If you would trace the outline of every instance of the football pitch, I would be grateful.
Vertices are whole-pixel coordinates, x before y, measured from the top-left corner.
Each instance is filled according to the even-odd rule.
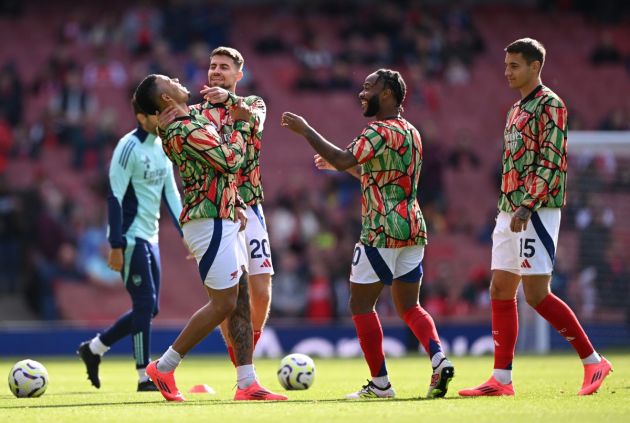
[[[224,423],[233,422],[297,423],[310,422],[326,423],[409,422],[555,422],[560,423],[593,422],[630,422],[630,352],[607,355],[615,370],[597,394],[589,397],[578,397],[576,393],[582,381],[582,366],[574,355],[518,356],[514,366],[516,397],[486,398],[459,398],[456,390],[481,383],[488,377],[492,364],[492,357],[452,357],[457,371],[446,398],[433,400],[417,399],[426,393],[430,376],[430,364],[424,356],[388,359],[388,370],[397,395],[396,399],[349,401],[343,399],[345,394],[357,390],[369,375],[366,364],[360,359],[315,359],[316,377],[313,387],[305,391],[288,391],[288,402],[234,402],[235,372],[226,357],[192,356],[184,360],[177,372],[178,385],[188,401],[184,403],[166,403],[158,392],[135,393],[136,375],[132,358],[110,356],[105,358],[101,366],[101,390],[93,389],[87,380],[83,365],[77,357],[55,358],[31,357],[45,364],[51,379],[47,391],[41,398],[16,399],[6,386],[0,393],[0,417],[3,422],[200,422]],[[262,385],[278,392],[282,391],[276,379],[278,360],[260,359],[255,363]],[[205,383],[217,390],[215,395],[186,393],[192,385]],[[3,358],[0,362],[0,371],[7,375],[15,360]]]

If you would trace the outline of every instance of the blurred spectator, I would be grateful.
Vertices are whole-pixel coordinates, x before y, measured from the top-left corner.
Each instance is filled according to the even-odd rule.
[[[289,250],[285,250],[277,260],[274,256],[274,265],[278,267],[278,271],[274,277],[272,292],[273,301],[271,303],[272,315],[279,317],[304,317],[307,301],[307,269],[301,258],[295,251]]]
[[[272,20],[263,21],[257,40],[255,41],[254,48],[257,53],[263,56],[283,53],[287,51],[288,47],[281,35],[282,32],[278,25]]]
[[[356,89],[355,85],[351,78],[351,73],[350,66],[346,62],[340,61],[336,61],[333,66],[332,71],[330,77],[325,85],[328,90],[337,91],[348,91]]]
[[[60,141],[71,146],[74,152],[73,163],[74,169],[81,169],[83,165],[83,153],[85,149],[84,125],[86,119],[96,110],[96,101],[83,86],[81,80],[81,76],[77,70],[71,70],[67,73],[64,85],[55,97],[52,98],[50,107],[57,120]]]
[[[95,59],[89,62],[85,65],[83,77],[84,86],[88,88],[100,87],[103,88],[119,88],[125,86],[127,79],[127,73],[122,63],[116,60],[111,59],[108,52],[107,46],[97,47],[95,54]]]
[[[598,40],[590,55],[590,60],[593,65],[620,64],[622,60],[621,54],[615,44],[611,32],[607,31],[602,31]]]
[[[447,161],[448,167],[458,171],[466,169],[478,169],[480,166],[480,159],[476,152],[472,148],[473,141],[471,132],[468,130],[460,130],[457,135],[456,144],[448,155]]]
[[[314,70],[321,69],[328,69],[332,66],[333,60],[333,56],[327,45],[323,35],[304,28],[302,36],[302,44],[296,48],[294,53],[299,63],[303,64],[306,68]]]
[[[470,310],[489,309],[490,303],[489,289],[491,276],[486,266],[478,266],[471,269],[468,280],[464,286],[461,294],[461,298],[468,306]]]
[[[0,70],[0,118],[4,117],[11,127],[14,127],[21,123],[23,116],[23,102],[24,96],[23,94],[22,83],[14,63],[6,63]]]
[[[309,320],[316,322],[325,322],[331,320],[334,314],[335,304],[331,284],[325,264],[320,260],[311,263],[311,276],[308,284],[307,293],[306,316]]]
[[[0,172],[0,270],[0,293],[12,293],[16,292],[20,278],[22,250],[22,241],[24,234],[20,217],[21,201],[17,194],[11,190],[5,177]]]
[[[458,58],[453,58],[448,61],[445,71],[445,79],[447,83],[454,86],[461,85],[467,85],[471,80],[470,73],[466,66],[464,65],[463,61]]]
[[[615,108],[607,114],[604,119],[600,122],[598,130],[611,131],[621,131],[630,130],[630,117],[623,108]]]
[[[55,320],[60,317],[54,292],[54,286],[57,280],[84,280],[84,274],[77,268],[77,259],[72,230],[66,222],[70,222],[70,204],[56,185],[46,181],[40,185],[38,214],[35,224],[37,239],[34,240],[33,261],[35,272],[27,287],[26,292],[30,306],[45,320]]]
[[[614,225],[615,219],[612,210],[597,202],[592,196],[587,206],[580,210],[576,216],[576,227],[579,231],[578,236],[578,266],[580,282],[585,290],[592,294],[594,289],[600,301],[589,297],[585,312],[588,316],[594,313],[596,304],[601,301],[603,296],[610,295],[604,290],[600,290],[600,286],[605,286],[611,277],[610,267],[606,257],[611,245],[611,229]]]
[[[8,159],[13,149],[14,141],[13,132],[11,127],[7,120],[4,117],[2,113],[0,113],[0,177],[5,173],[8,163]]]
[[[161,10],[152,5],[151,1],[145,0],[136,5],[131,7],[125,11],[122,24],[123,38],[127,44],[128,49],[136,55],[140,55],[150,52],[153,44],[159,37],[161,33],[163,25],[163,18]]]

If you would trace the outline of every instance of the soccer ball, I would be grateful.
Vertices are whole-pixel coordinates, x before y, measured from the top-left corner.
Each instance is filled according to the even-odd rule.
[[[305,390],[313,385],[315,374],[315,366],[313,360],[308,356],[304,354],[295,353],[286,356],[281,361],[277,374],[280,385],[287,390]]]
[[[17,397],[39,397],[44,394],[48,385],[48,372],[42,364],[36,361],[30,359],[26,359],[16,363],[11,370],[8,377],[8,382],[11,392]]]

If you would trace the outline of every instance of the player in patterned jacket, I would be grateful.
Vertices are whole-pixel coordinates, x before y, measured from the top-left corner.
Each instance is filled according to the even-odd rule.
[[[454,374],[454,368],[443,352],[433,319],[418,303],[422,276],[422,261],[427,240],[425,223],[417,198],[417,190],[422,162],[422,143],[417,129],[401,116],[403,102],[406,92],[406,85],[398,72],[381,68],[367,77],[359,95],[364,117],[375,117],[346,149],[341,149],[326,140],[310,126],[303,117],[287,112],[282,115],[281,125],[304,137],[320,156],[339,171],[359,167],[362,195],[362,230],[359,243],[355,247],[350,277],[351,285],[350,307],[358,337],[373,379],[356,392],[347,395],[347,399],[370,398],[393,398],[395,394],[388,377],[383,348],[383,332],[375,307],[384,285],[390,285],[393,299],[398,314],[409,327],[429,355],[433,370],[427,398],[443,397]]]
[[[247,206],[246,212],[248,219],[248,224],[245,230],[245,240],[244,253],[247,257],[249,285],[251,300],[251,313],[255,347],[262,334],[269,312],[271,297],[271,277],[274,273],[269,240],[262,204],[264,198],[260,170],[260,158],[263,131],[266,115],[266,106],[262,98],[253,95],[242,98],[243,102],[250,107],[252,114],[250,121],[250,135],[245,138],[246,146],[244,162],[237,174],[238,193]],[[208,71],[208,85],[201,90],[205,102],[191,107],[191,116],[201,114],[210,120],[217,131],[228,138],[234,129],[228,112],[229,108],[237,102],[236,87],[243,76],[244,59],[238,50],[228,47],[218,47],[210,53],[210,65]],[[228,334],[226,321],[221,326],[231,360],[235,363],[232,342]]]
[[[493,373],[488,381],[477,387],[458,391],[461,396],[489,396],[514,395],[512,380],[512,364],[518,332],[518,318],[516,297],[518,287],[522,280],[526,302],[551,324],[576,350],[584,366],[584,380],[578,395],[589,395],[597,391],[605,378],[612,370],[610,362],[596,352],[572,310],[567,304],[553,294],[550,287],[559,231],[561,211],[566,199],[567,153],[567,108],[558,95],[542,84],[541,74],[546,52],[542,44],[530,37],[514,41],[506,47],[505,72],[510,88],[520,91],[521,98],[508,112],[504,135],[501,191],[498,205],[499,211],[493,235],[490,296],[492,303],[492,334],[495,344]]]
[[[184,206],[180,219],[186,243],[198,262],[200,274],[210,301],[195,313],[169,349],[156,361],[149,363],[146,371],[168,401],[184,401],[175,383],[174,372],[183,357],[223,321],[227,319],[231,335],[235,342],[237,381],[236,400],[286,400],[286,396],[274,394],[259,385],[252,362],[253,338],[249,307],[236,307],[239,300],[249,304],[249,299],[243,286],[246,282],[246,273],[239,253],[238,232],[245,227],[234,221],[237,213],[237,191],[234,176],[242,164],[245,150],[245,138],[249,133],[250,110],[239,101],[230,111],[235,130],[225,142],[203,116],[191,117],[186,103],[190,92],[176,80],[162,75],[148,75],[137,88],[135,96],[140,107],[146,112],[152,114],[159,112],[169,113],[174,109],[176,117],[162,132],[163,149],[179,170],[182,179],[184,195]],[[241,222],[247,222],[243,212],[240,208]]]

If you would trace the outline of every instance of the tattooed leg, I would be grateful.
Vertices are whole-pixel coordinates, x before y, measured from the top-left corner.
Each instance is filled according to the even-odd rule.
[[[244,272],[239,281],[239,289],[236,308],[232,314],[228,318],[228,326],[229,338],[232,342],[235,355],[236,366],[252,364],[253,350],[253,335],[250,308],[250,301],[248,289],[248,275]]]

